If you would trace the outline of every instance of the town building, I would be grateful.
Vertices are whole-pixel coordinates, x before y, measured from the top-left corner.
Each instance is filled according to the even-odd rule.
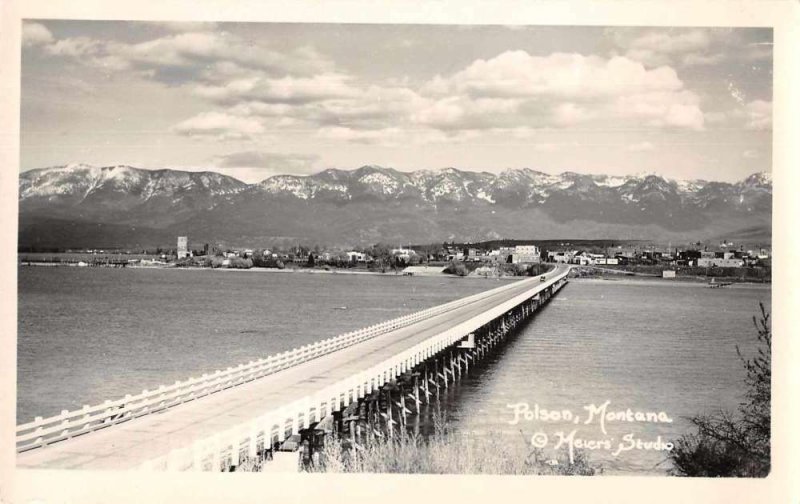
[[[537,263],[541,262],[541,254],[539,248],[534,245],[517,245],[514,249],[512,256],[512,263]]]
[[[744,260],[731,257],[732,258],[716,257],[700,257],[697,261],[699,267],[740,267],[744,266]]]
[[[183,259],[189,257],[188,244],[188,236],[179,236],[177,239],[177,259]]]
[[[367,261],[367,256],[364,252],[351,251],[347,251],[346,254],[350,263],[363,263]]]
[[[391,254],[401,259],[408,261],[412,256],[417,254],[414,250],[401,247],[397,248],[391,250]]]

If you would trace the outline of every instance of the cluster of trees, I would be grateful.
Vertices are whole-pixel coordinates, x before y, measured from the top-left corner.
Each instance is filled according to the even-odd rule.
[[[495,266],[499,274],[510,276],[537,276],[549,271],[550,265],[542,264],[506,263],[500,263]],[[461,276],[466,276],[476,269],[479,265],[475,263],[466,263],[458,261],[450,261],[443,271],[446,273]]]
[[[462,262],[451,261],[444,270],[445,273],[452,274],[459,276],[467,276],[470,272],[469,268]]]
[[[737,353],[746,372],[745,382],[747,386],[746,402],[742,403],[736,412],[724,411],[708,415],[697,415],[690,419],[697,432],[684,435],[676,441],[670,455],[674,475],[708,477],[765,477],[769,474],[771,465],[771,342],[772,338],[769,317],[762,304],[760,304],[761,313],[759,318],[753,317],[758,339],[757,354],[751,358],[744,357],[737,345]]]
[[[253,267],[253,260],[250,258],[236,257],[230,258],[226,258],[222,256],[213,256],[208,259],[208,266],[215,268],[223,267],[224,266],[229,268],[246,269]],[[227,265],[225,265],[225,260],[229,261]]]
[[[372,267],[385,272],[390,269],[396,271],[411,265],[419,264],[424,259],[419,255],[414,253],[407,258],[403,256],[392,253],[392,251],[395,247],[385,243],[378,243],[366,249],[365,253],[373,258]]]
[[[285,269],[285,263],[279,259],[271,257],[272,256],[264,257],[263,252],[254,254],[251,259],[254,267],[274,268],[281,269]]]

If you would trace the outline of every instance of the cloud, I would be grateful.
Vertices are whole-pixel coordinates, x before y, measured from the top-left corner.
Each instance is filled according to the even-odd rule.
[[[741,51],[740,55],[744,60],[752,62],[761,62],[772,61],[773,57],[773,42],[758,42],[756,43],[747,44],[749,45]]]
[[[386,128],[374,130],[361,130],[348,127],[324,127],[319,130],[317,135],[321,138],[325,139],[367,144],[380,144],[390,146],[396,146],[402,144],[407,132],[400,128]]]
[[[213,25],[157,23],[163,34],[135,44],[89,37],[70,37],[42,43],[45,54],[112,71],[120,71],[184,89],[208,104],[210,110],[176,124],[171,131],[189,137],[234,140],[287,131],[307,131],[319,138],[347,142],[392,145],[465,141],[483,133],[518,138],[529,138],[529,132],[544,128],[599,128],[606,129],[651,128],[704,129],[704,116],[698,96],[685,88],[675,69],[667,65],[652,68],[626,56],[603,56],[556,52],[548,55],[534,55],[522,50],[509,50],[488,58],[475,60],[449,74],[439,75],[421,83],[412,79],[370,80],[345,72],[311,46],[277,49],[262,41],[247,39]],[[670,50],[687,51],[702,46],[703,36],[690,34],[668,39],[647,33],[635,41],[637,50],[651,50],[663,41]]]
[[[416,111],[411,116],[412,122],[445,130],[462,129],[509,127],[516,126],[519,120],[518,114],[523,100],[512,98],[479,98],[475,99],[467,96],[453,96],[434,100],[426,99],[420,100]]]
[[[747,102],[746,103],[742,95],[733,95],[739,106],[729,111],[718,111],[707,114],[706,119],[715,124],[721,126],[728,128],[739,128],[757,131],[770,130],[772,126],[772,102],[758,99]]]
[[[329,99],[351,97],[358,95],[360,91],[348,84],[350,77],[343,74],[326,73],[307,77],[257,78],[234,80],[222,86],[198,86],[194,91],[198,95],[220,103],[236,103],[244,100],[271,103],[294,103],[299,104]]]
[[[659,92],[639,94],[619,97],[614,104],[615,114],[621,117],[627,117],[639,121],[648,126],[657,127],[682,128],[693,130],[700,130],[704,129],[705,119],[704,114],[699,106],[699,97],[690,91],[683,91],[669,93]]]
[[[486,132],[479,130],[443,131],[435,128],[389,127],[372,130],[368,130],[334,126],[321,128],[317,133],[318,137],[325,140],[343,141],[355,143],[393,147],[413,145],[421,145],[445,142],[449,144],[460,143],[475,139]]]
[[[74,37],[54,41],[46,46],[44,49],[46,53],[52,56],[67,57],[78,59],[86,57],[99,56],[104,52],[104,46],[102,42],[88,37]]]
[[[54,38],[51,32],[43,24],[34,22],[24,22],[22,28],[22,47],[29,47],[45,45],[53,42]]]
[[[772,47],[771,34],[761,31],[724,28],[684,28],[650,29],[643,31],[637,28],[614,28],[605,30],[615,45],[626,57],[644,64],[651,68],[666,65],[683,67],[696,66],[709,66],[735,62],[764,62],[772,60]]]
[[[567,102],[554,107],[553,112],[553,117],[556,124],[563,127],[567,127],[587,122],[596,117],[596,113],[583,106],[577,105],[574,103]]]
[[[438,76],[429,83],[426,89],[434,94],[449,93],[465,93],[471,96],[503,98],[518,97],[590,98],[660,90],[676,90],[684,86],[672,68],[664,67],[648,70],[640,63],[624,57],[605,58],[576,54],[554,53],[545,57],[531,55],[524,51],[508,51],[488,60],[477,60],[463,70],[446,79]]]
[[[704,54],[698,53],[689,53],[684,56],[681,61],[682,61],[683,65],[690,66],[701,66],[718,64],[726,59],[726,55],[723,53]]]
[[[745,129],[754,130],[767,130],[772,128],[772,102],[761,100],[755,100],[746,104],[742,114],[745,119]]]
[[[640,49],[651,50],[666,53],[685,53],[707,48],[711,42],[711,38],[707,30],[694,29],[694,30],[674,32],[660,31],[651,31],[647,32],[633,40],[630,44],[630,48],[635,50]]]
[[[393,86],[387,87],[372,85],[365,88],[347,84],[338,91],[334,86],[327,89],[321,88],[318,93],[311,93],[307,90],[300,94],[294,92],[286,95],[283,102],[274,102],[278,97],[272,96],[269,101],[258,100],[256,96],[242,90],[238,90],[239,97],[245,100],[229,108],[230,113],[264,118],[267,123],[284,122],[291,121],[294,126],[310,129],[321,127],[334,126],[368,130],[381,129],[401,123],[407,125],[409,117],[427,101],[411,89]],[[220,100],[232,102],[233,98],[229,96]],[[332,96],[337,93],[341,96]]]
[[[488,60],[478,60],[449,77],[436,76],[422,87],[423,92],[440,98],[429,102],[411,116],[414,122],[446,129],[485,127],[570,127],[598,123],[619,127],[641,125],[659,127],[702,129],[704,124],[699,97],[684,88],[674,69],[666,66],[648,70],[643,64],[624,57],[605,58],[575,54],[555,53],[545,57],[531,55],[524,51],[508,51]]]
[[[214,22],[192,21],[152,21],[150,22],[145,22],[146,24],[160,28],[170,32],[186,32],[207,31],[218,30],[218,23]]]
[[[649,67],[656,67],[681,63],[685,65],[711,64],[722,60],[725,55],[717,55],[713,57],[707,53],[713,44],[718,33],[708,29],[668,29],[640,31],[635,29],[619,28],[609,30],[616,45],[625,52],[625,56],[632,60],[643,63]]]
[[[176,124],[172,129],[175,133],[198,139],[215,138],[221,140],[239,140],[250,139],[254,136],[265,132],[262,124],[256,119],[237,116],[219,112],[205,112]]]
[[[332,62],[310,47],[297,47],[287,51],[273,49],[264,44],[245,39],[226,31],[215,31],[212,24],[186,25],[184,30],[136,43],[127,43],[81,36],[48,41],[40,44],[45,53],[55,57],[70,58],[78,64],[117,70],[134,71],[159,81],[171,84],[217,83],[221,80],[226,82],[233,77],[244,78],[282,77],[288,74],[311,76],[320,72],[333,70]],[[176,28],[170,23],[167,27]]]
[[[257,120],[267,128],[317,131],[319,139],[393,146],[431,142],[455,142],[474,137],[482,132],[494,134],[505,131],[510,137],[518,138],[526,132],[542,128],[570,128],[588,126],[607,128],[641,127],[703,129],[704,121],[699,98],[684,87],[675,70],[667,66],[651,69],[625,57],[604,58],[577,54],[554,53],[548,56],[533,56],[524,51],[507,51],[487,60],[477,60],[448,76],[438,75],[414,89],[408,84],[365,85],[349,74],[325,72],[306,77],[299,76],[234,78],[219,84],[202,84],[195,87],[194,94],[225,108],[228,116]]]
[[[314,165],[319,159],[318,155],[304,154],[282,153],[258,151],[242,151],[216,156],[211,160],[213,164],[221,168],[238,168],[254,170],[265,170],[271,173],[281,173],[304,174],[313,172]]]

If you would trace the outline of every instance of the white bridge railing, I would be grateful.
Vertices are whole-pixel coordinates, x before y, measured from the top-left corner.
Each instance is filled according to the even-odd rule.
[[[468,334],[525,302],[546,288],[552,286],[554,295],[565,283],[568,270],[547,281],[533,285],[531,289],[467,321],[457,325],[394,356],[356,375],[340,381],[306,397],[299,398],[291,403],[268,411],[251,420],[186,446],[173,449],[166,454],[143,463],[139,468],[146,470],[219,470],[221,460],[237,466],[241,455],[254,458],[259,448],[287,439],[287,431],[295,434],[302,428],[306,428],[335,411],[339,411],[427,359],[457,342]]]
[[[91,432],[146,415],[164,410],[260,378],[394,330],[475,302],[504,290],[518,286],[520,282],[512,282],[498,288],[483,292],[351,332],[346,333],[261,359],[183,381],[151,390],[144,390],[139,394],[126,396],[116,400],[109,400],[93,406],[86,405],[81,409],[70,411],[64,410],[58,415],[45,418],[37,417],[31,422],[16,426],[16,452],[23,452]],[[542,288],[551,283],[541,283]]]

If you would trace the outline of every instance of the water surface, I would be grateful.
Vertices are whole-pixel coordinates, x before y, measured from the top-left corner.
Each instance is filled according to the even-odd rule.
[[[19,267],[18,272],[18,383],[17,422],[28,421],[37,415],[44,416],[122,396],[243,363],[501,285],[508,281],[449,277],[406,277],[395,275],[308,274],[259,271],[51,267]]]
[[[722,289],[708,289],[704,284],[656,280],[573,280],[507,345],[454,392],[447,409],[449,419],[458,430],[480,436],[505,436],[509,443],[529,443],[532,435],[540,430],[548,436],[550,449],[559,438],[555,433],[561,431],[566,435],[577,428],[576,437],[587,439],[612,439],[612,450],[588,450],[590,458],[609,473],[663,473],[667,468],[664,452],[635,449],[611,456],[626,435],[652,442],[660,436],[666,442],[692,430],[685,417],[722,409],[735,409],[743,399],[745,373],[735,350],[738,344],[744,353],[752,355],[757,336],[751,317],[759,312],[759,300],[770,310],[770,285],[736,285]],[[610,400],[608,410],[665,411],[674,423],[619,422],[606,424],[607,435],[603,435],[596,423],[525,421],[510,426],[515,416],[508,404],[526,403],[550,410],[569,410],[583,421],[588,418],[584,405],[600,405]]]

